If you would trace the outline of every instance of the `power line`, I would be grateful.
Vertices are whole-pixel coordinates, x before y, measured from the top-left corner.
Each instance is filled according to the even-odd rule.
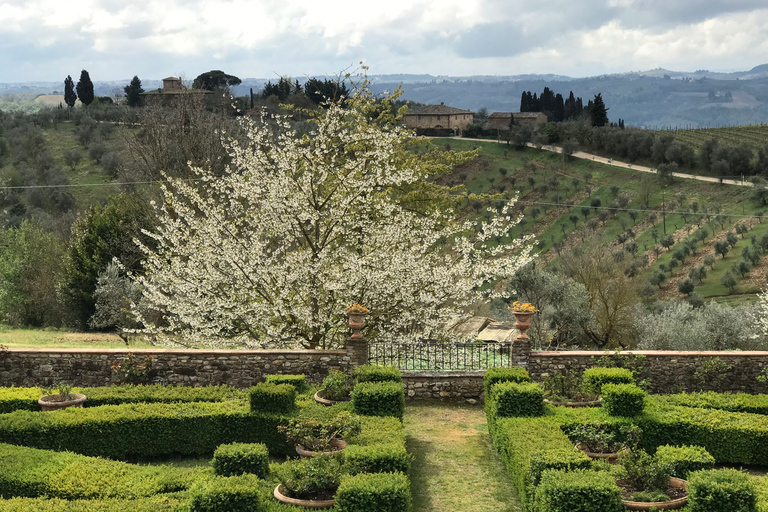
[[[129,182],[116,182],[102,183],[80,184],[38,185],[10,186],[0,186],[0,190],[14,190],[35,189],[58,188],[98,187],[106,187],[126,185],[158,184],[165,183],[171,183],[179,181],[190,182],[202,181],[202,179],[178,179],[176,180],[141,181]]]

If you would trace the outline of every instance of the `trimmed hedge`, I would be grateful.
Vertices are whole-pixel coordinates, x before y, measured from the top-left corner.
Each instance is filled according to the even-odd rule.
[[[205,481],[199,482],[190,490],[190,495],[188,504],[189,512],[261,512],[266,510],[259,495],[258,478],[254,475],[245,474],[231,477],[215,476]]]
[[[350,474],[369,473],[388,473],[399,472],[405,474],[409,473],[412,456],[408,454],[404,443],[398,442],[372,444],[367,446],[349,445],[344,451],[345,467]]]
[[[643,411],[645,402],[646,392],[634,384],[606,384],[602,386],[603,409],[611,416],[618,416],[629,417],[638,415]]]
[[[684,393],[659,397],[668,403],[675,405],[688,407],[712,409],[734,412],[738,412],[768,415],[768,394],[754,395],[743,393],[696,392],[688,394]]]
[[[295,385],[287,384],[276,384],[269,382],[264,382],[258,384],[249,390],[249,399],[251,412],[258,413],[290,413],[295,409],[296,391]]]
[[[295,387],[297,393],[305,393],[309,388],[306,382],[306,378],[304,374],[293,375],[287,374],[285,375],[266,375],[266,382],[269,383],[278,385],[285,384],[289,384]]]
[[[407,512],[411,510],[411,496],[409,478],[402,473],[376,473],[374,474],[362,474],[351,476],[343,476],[335,497],[337,503],[336,510],[340,512]]]
[[[617,485],[614,477],[609,472],[576,470],[571,472],[562,470],[549,470],[542,475],[541,482],[536,491],[535,500],[537,512],[616,512],[622,510],[621,501],[621,490]]]
[[[501,382],[527,383],[532,381],[526,369],[522,367],[514,367],[512,368],[493,368],[486,370],[483,379],[484,390],[487,398],[488,397],[494,384]]]
[[[756,490],[748,475],[739,471],[730,469],[723,469],[694,472],[690,475],[688,487],[689,503],[687,510],[691,512],[757,512]]]
[[[353,411],[358,414],[373,416],[391,416],[396,417],[402,420],[405,405],[403,384],[394,382],[365,382],[356,385],[351,395]]]
[[[218,403],[183,403],[170,406],[163,404],[131,404],[80,409],[68,409],[51,413],[20,411],[0,416],[0,439],[11,444],[45,449],[74,451],[80,454],[120,459],[131,457],[155,457],[175,454],[184,455],[212,453],[219,445],[234,442],[261,442],[266,444],[273,455],[287,455],[293,453],[293,449],[277,431],[277,426],[286,422],[286,417],[274,414],[251,414],[241,402]],[[284,385],[292,391],[294,387]]]
[[[658,448],[655,455],[657,460],[662,463],[667,463],[671,465],[672,469],[672,476],[687,480],[689,474],[695,471],[713,469],[716,460],[703,447],[697,446],[675,446],[665,445]]]
[[[368,382],[393,382],[402,383],[402,375],[398,368],[394,366],[363,365],[355,369],[354,374],[357,383]]]
[[[215,474],[222,476],[233,476],[248,473],[254,474],[261,478],[266,478],[269,473],[269,453],[266,445],[261,443],[229,443],[231,444],[220,445],[214,453],[212,464]]]
[[[544,409],[543,394],[543,390],[540,385],[532,383],[501,382],[493,385],[491,389],[492,399],[495,405],[494,414],[498,417],[535,416],[539,416],[543,414]]]
[[[107,499],[99,500],[75,500],[69,501],[60,499],[40,498],[14,498],[0,502],[0,509],[4,512],[119,512],[123,511],[140,512],[179,512],[185,509],[185,497],[174,495],[160,495],[151,497],[128,500]]]
[[[609,368],[596,367],[587,369],[583,372],[582,379],[583,387],[585,392],[601,395],[602,386],[609,383],[614,384],[635,384],[632,372],[628,369],[624,368]]]
[[[142,466],[80,455],[69,452],[55,452],[5,444],[0,444],[0,498],[44,496],[65,499],[102,499],[106,498],[131,499],[186,490],[205,472],[201,469],[182,469],[171,467]]]

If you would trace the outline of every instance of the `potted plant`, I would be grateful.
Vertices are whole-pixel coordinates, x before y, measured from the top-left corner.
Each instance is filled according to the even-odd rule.
[[[629,510],[676,510],[685,506],[687,502],[687,481],[677,478],[671,477],[672,465],[661,461],[656,457],[650,455],[643,450],[631,450],[625,449],[620,453],[619,461],[622,466],[621,474],[622,478],[616,481],[622,489],[622,505]]]
[[[329,455],[344,449],[348,445],[342,438],[354,436],[360,433],[362,424],[360,418],[347,411],[343,411],[330,421],[321,421],[311,418],[291,420],[284,426],[278,426],[278,432],[285,434],[288,442],[295,445],[297,453],[303,457],[311,457],[321,455]]]
[[[593,393],[583,391],[581,378],[569,370],[567,370],[556,374],[550,375],[543,380],[545,403],[553,405],[569,407],[580,407],[599,406],[601,402],[600,397]]]
[[[274,490],[273,494],[277,500],[283,503],[316,509],[329,508],[335,505],[334,495],[339,486],[342,472],[342,464],[337,456],[330,456],[323,455],[307,459],[290,460],[280,466],[276,471],[277,477],[280,483]]]
[[[622,449],[634,449],[638,444],[641,432],[640,428],[634,425],[626,425],[619,427],[618,431],[612,430],[605,425],[583,424],[572,428],[568,434],[571,441],[575,443],[575,448],[582,451],[591,458],[597,460],[604,460],[611,464],[615,464]]]
[[[322,387],[314,396],[314,400],[324,405],[332,405],[339,402],[345,402],[350,400],[350,395],[355,383],[353,377],[339,370],[331,369],[327,377],[323,380]]]
[[[71,393],[71,386],[65,383],[60,383],[56,388],[42,390],[44,395],[38,401],[42,411],[52,411],[64,409],[71,407],[82,407],[87,398],[84,394],[76,393]]]
[[[349,319],[349,326],[352,331],[351,338],[356,339],[361,339],[362,337],[361,331],[365,325],[365,317],[369,311],[365,306],[356,303],[347,307],[347,312]]]
[[[530,318],[534,313],[538,311],[531,303],[522,303],[515,300],[512,305],[508,308],[516,318],[515,327],[521,332],[517,339],[522,340],[530,339],[525,332],[530,328]]]

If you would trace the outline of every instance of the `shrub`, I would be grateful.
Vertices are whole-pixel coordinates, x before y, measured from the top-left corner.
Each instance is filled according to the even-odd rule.
[[[345,468],[350,474],[369,473],[388,473],[399,472],[405,474],[409,473],[412,456],[407,453],[404,443],[400,442],[391,442],[387,443],[380,443],[367,446],[351,445],[344,450]]]
[[[285,413],[291,412],[295,407],[296,388],[292,385],[288,384],[276,384],[265,382],[258,384],[254,387],[250,389],[249,395],[250,399],[250,407],[252,412],[262,412]]]
[[[531,382],[530,376],[525,368],[521,367],[515,367],[511,368],[491,368],[486,371],[484,375],[483,381],[486,397],[490,396],[490,391],[494,384],[501,382],[509,382],[524,383]]]
[[[566,433],[573,443],[586,445],[590,452],[599,453],[616,453],[623,448],[634,449],[638,443],[642,432],[640,428],[634,425],[623,425],[616,427],[605,424],[593,424],[580,424],[568,429]]]
[[[336,493],[337,511],[342,512],[407,512],[411,510],[411,496],[409,478],[402,473],[380,473],[378,474],[362,474],[351,476],[344,476]]]
[[[362,365],[354,370],[354,377],[357,383],[366,382],[384,382],[388,381],[400,383],[402,382],[402,376],[398,368],[393,366]]]
[[[757,512],[755,489],[748,475],[737,470],[723,469],[694,472],[690,475],[688,488],[689,498],[688,511],[693,512]]]
[[[392,416],[402,419],[404,410],[404,392],[402,384],[391,382],[367,382],[356,385],[352,393],[352,400],[353,410],[359,414],[374,416]]]
[[[615,512],[621,509],[621,492],[614,479],[608,472],[585,471],[581,470],[569,472],[561,470],[549,470],[542,475],[540,486],[536,490],[536,498],[537,511],[542,512]]]
[[[593,394],[584,394],[581,378],[576,374],[570,370],[566,370],[549,375],[544,379],[542,384],[544,388],[545,396],[549,399],[556,402],[583,401],[593,401],[598,397]]]
[[[659,461],[670,464],[672,468],[671,475],[678,478],[687,479],[689,474],[695,471],[713,469],[716,460],[704,448],[697,446],[675,446],[665,445],[658,448],[655,455]]]
[[[631,497],[631,501],[648,503],[669,501],[669,496],[664,492],[656,490],[655,491],[643,491],[635,492]]]
[[[215,474],[223,476],[233,476],[248,473],[254,474],[261,478],[266,478],[269,473],[269,453],[266,445],[259,443],[232,443],[219,446],[214,453],[212,464]]]
[[[338,456],[317,455],[313,457],[305,459],[290,460],[276,468],[275,472],[282,485],[282,491],[287,496],[299,499],[312,499],[320,493],[334,493],[339,486],[342,469],[341,463]]]
[[[606,384],[602,387],[603,407],[610,416],[622,416],[629,417],[639,415],[643,410],[646,393],[640,388],[633,384]]]
[[[491,391],[495,405],[495,414],[499,417],[528,416],[539,416],[544,412],[543,391],[539,384],[529,383],[501,382],[493,386]]]
[[[288,421],[287,425],[278,427],[278,432],[285,434],[288,442],[295,445],[301,445],[306,449],[312,451],[331,451],[331,443],[334,439],[354,436],[360,433],[362,424],[360,418],[351,414],[347,411],[342,411],[330,419],[325,421],[312,418],[293,419]]]
[[[634,490],[641,491],[662,491],[667,489],[672,471],[672,463],[655,457],[650,455],[642,449],[636,449],[631,451],[625,450],[619,455],[619,462],[623,467],[624,473],[623,477]]]
[[[331,369],[322,384],[323,393],[323,397],[329,400],[338,401],[348,400],[351,392],[354,387],[354,381],[351,376],[336,369]]]
[[[768,395],[764,394],[758,395],[752,395],[745,393],[694,392],[696,393],[684,393],[672,395],[665,395],[663,398],[665,402],[681,406],[723,410],[723,411],[740,412],[768,415]]]
[[[190,490],[188,504],[189,512],[260,512],[266,510],[259,495],[258,478],[253,475],[242,475],[229,477],[215,476],[196,485]]]
[[[266,375],[266,382],[278,385],[285,384],[293,385],[297,392],[298,393],[306,392],[308,389],[304,373],[297,375]]]
[[[600,395],[603,385],[608,383],[619,384],[634,384],[634,380],[631,370],[624,368],[604,368],[596,367],[585,370],[582,376],[584,391]]]

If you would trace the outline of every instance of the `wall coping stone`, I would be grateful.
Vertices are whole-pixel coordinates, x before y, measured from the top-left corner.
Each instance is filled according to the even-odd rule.
[[[645,351],[639,350],[631,350],[629,351],[620,351],[618,355],[640,355],[653,357],[686,356],[713,357],[748,357],[759,356],[763,357],[768,356],[768,351],[679,351],[657,350],[649,350]],[[531,351],[531,357],[558,357],[589,356],[600,357],[606,355],[611,356],[616,352],[594,351]]]
[[[43,348],[17,348],[9,347],[7,352],[14,353],[68,354],[86,353],[91,354],[125,354],[129,353],[144,354],[158,354],[169,353],[177,355],[259,355],[289,354],[302,355],[330,354],[335,355],[346,355],[346,350],[320,350],[298,349],[192,349],[185,348],[181,349],[166,348],[162,349],[130,348],[111,349],[95,348],[61,348],[57,349]]]
[[[411,371],[404,371],[400,373],[404,379],[413,378],[428,378],[441,379],[457,377],[483,377],[486,371],[446,371],[442,372],[436,371],[423,372]]]

